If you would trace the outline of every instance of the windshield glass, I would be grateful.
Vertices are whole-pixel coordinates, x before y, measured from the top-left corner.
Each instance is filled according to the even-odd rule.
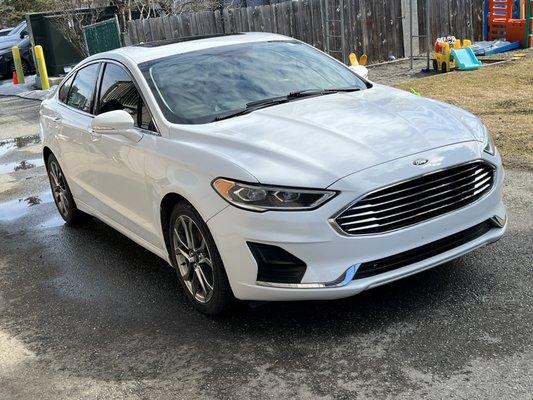
[[[367,89],[366,83],[344,66],[310,46],[294,41],[274,41],[272,42],[258,42],[220,47],[171,56],[141,64],[140,67],[167,119],[173,123],[193,124],[208,123],[223,115],[246,108],[248,103],[284,96],[297,91],[343,88]]]

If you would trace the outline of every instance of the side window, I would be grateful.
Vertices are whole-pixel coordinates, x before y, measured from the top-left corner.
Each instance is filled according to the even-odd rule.
[[[91,112],[94,91],[97,79],[98,78],[99,64],[95,63],[83,68],[78,71],[75,77],[67,99],[67,104],[84,112]]]
[[[64,103],[66,103],[69,90],[72,85],[72,81],[73,81],[75,74],[72,74],[68,79],[61,87],[59,91],[59,100]]]
[[[105,68],[101,85],[98,106],[98,114],[116,110],[125,110],[132,116],[135,122],[135,126],[145,129],[155,131],[149,111],[144,105],[137,89],[131,77],[125,69],[115,64],[108,63]]]
[[[139,127],[143,128],[143,129],[155,132],[157,131],[151,115],[150,112],[142,99],[143,98],[140,98],[139,103],[140,107],[139,118]]]
[[[131,114],[135,121],[137,118],[137,112],[139,100],[139,94],[132,80],[127,72],[121,67],[115,64],[108,63],[105,68],[101,85],[98,110],[98,114],[111,111],[120,110],[124,110]]]

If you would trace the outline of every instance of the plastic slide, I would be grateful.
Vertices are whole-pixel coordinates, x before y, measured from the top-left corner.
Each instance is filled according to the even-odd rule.
[[[465,48],[457,49],[451,49],[451,57],[455,60],[456,66],[458,70],[468,71],[477,69],[481,67],[482,63],[478,60],[473,51],[469,46]]]
[[[496,40],[492,41],[483,41],[477,42],[471,46],[476,56],[481,56],[495,54],[504,52],[519,48],[520,46],[520,42],[510,42],[503,40]]]

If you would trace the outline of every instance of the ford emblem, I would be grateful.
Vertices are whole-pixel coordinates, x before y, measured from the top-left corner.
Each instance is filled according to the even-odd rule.
[[[421,159],[417,159],[413,161],[413,165],[417,166],[421,166],[427,163],[428,163],[429,160],[428,159],[420,158]]]

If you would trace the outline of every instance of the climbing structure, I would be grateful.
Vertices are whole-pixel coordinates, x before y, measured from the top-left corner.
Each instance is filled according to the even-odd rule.
[[[533,17],[532,13],[533,5],[533,0],[520,0],[518,3],[520,5],[513,10],[513,6],[518,2],[514,0],[486,0],[488,3],[485,12],[487,13],[488,37],[489,40],[504,40],[508,42],[520,42],[521,47],[527,48],[533,46]],[[513,18],[513,15],[519,15],[521,18]]]
[[[502,39],[506,38],[507,29],[507,25],[508,21],[512,18],[514,0],[489,0],[489,5],[488,9],[489,13],[488,19],[489,31],[489,40]]]

